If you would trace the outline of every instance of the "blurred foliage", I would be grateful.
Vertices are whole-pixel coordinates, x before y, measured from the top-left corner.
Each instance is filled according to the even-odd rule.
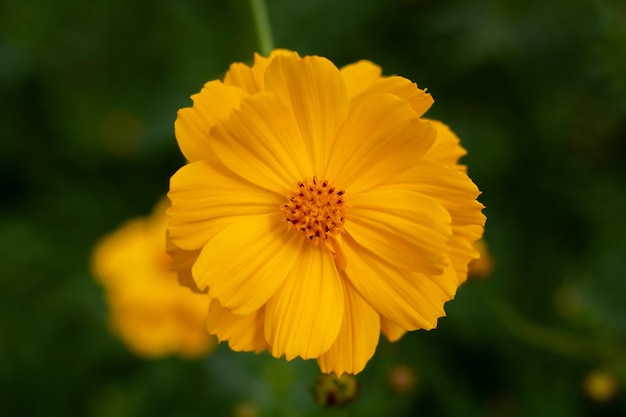
[[[626,416],[626,187],[626,4],[621,0],[472,0],[357,0],[267,1],[277,46],[328,57],[339,65],[366,58],[429,89],[436,101],[428,116],[446,121],[459,135],[470,154],[463,160],[482,191],[488,220],[486,236],[496,267],[491,277],[463,285],[435,331],[410,333],[394,345],[383,340],[366,370],[357,376],[361,394],[343,409],[316,405],[313,394],[318,368],[314,362],[273,360],[269,355],[233,353],[224,345],[204,360],[186,361],[172,357],[150,362],[134,357],[108,332],[102,290],[91,280],[90,252],[97,239],[131,217],[145,215],[166,191],[169,177],[183,162],[172,132],[176,113],[205,82],[222,75],[231,61],[249,61],[257,46],[247,1],[143,1],[9,0],[0,4],[0,174],[5,188],[0,200],[0,416],[311,416],[315,415],[530,416]]]

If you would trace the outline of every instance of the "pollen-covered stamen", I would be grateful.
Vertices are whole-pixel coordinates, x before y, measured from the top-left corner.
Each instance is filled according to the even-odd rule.
[[[315,177],[297,183],[297,188],[287,198],[288,202],[280,208],[285,214],[285,220],[289,228],[298,233],[302,234],[316,245],[322,240],[327,240],[334,235],[344,231],[343,225],[344,221],[343,213],[345,205],[343,197],[345,193],[343,190],[338,190],[326,180],[321,182]]]

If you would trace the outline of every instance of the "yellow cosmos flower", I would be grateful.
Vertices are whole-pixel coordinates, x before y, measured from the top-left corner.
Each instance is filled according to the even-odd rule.
[[[175,273],[169,269],[171,260],[165,251],[167,220],[165,204],[159,204],[151,217],[132,220],[123,225],[120,229],[102,239],[96,246],[93,253],[93,274],[106,291],[106,297],[110,310],[110,323],[114,332],[138,355],[151,358],[176,353],[186,357],[195,357],[206,353],[216,343],[206,332],[205,325],[208,303],[206,297],[196,294],[178,284]]]
[[[467,263],[478,255],[471,244],[482,236],[484,219],[477,189],[457,161],[465,152],[452,132],[442,123],[421,118],[433,101],[430,95],[402,76],[382,77],[380,68],[365,60],[339,69],[324,57],[302,57],[290,51],[274,51],[268,58],[256,55],[254,65],[232,64],[223,81],[210,81],[193,99],[193,107],[180,110],[175,126],[178,143],[188,162],[170,180],[169,236],[174,246],[197,256],[186,262],[197,288],[208,291],[210,301],[208,330],[235,350],[270,351],[274,357],[317,359],[323,373],[359,373],[375,351],[381,332],[394,341],[408,330],[432,329],[444,312],[443,306],[467,277]]]
[[[479,254],[479,258],[472,260],[468,266],[468,274],[470,278],[479,279],[487,278],[493,272],[494,266],[494,261],[487,244],[483,239],[474,242],[474,246],[477,250]]]

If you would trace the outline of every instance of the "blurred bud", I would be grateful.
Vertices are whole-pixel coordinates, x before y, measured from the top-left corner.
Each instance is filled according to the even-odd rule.
[[[314,390],[315,401],[319,404],[328,407],[341,407],[353,401],[358,396],[360,389],[359,383],[354,375],[343,373],[340,378],[333,374],[322,374],[318,376]]]
[[[236,405],[233,412],[233,417],[257,417],[260,415],[258,407],[254,404],[249,402],[243,402]]]
[[[492,273],[494,265],[493,259],[483,238],[482,239],[474,243],[474,248],[478,250],[480,257],[470,262],[468,266],[468,277],[471,279],[483,279],[488,277]]]
[[[411,392],[414,388],[416,384],[416,375],[414,371],[409,367],[405,365],[396,365],[390,369],[388,376],[388,382],[390,386],[393,391],[401,394],[405,394]]]
[[[607,371],[599,370],[595,370],[586,375],[583,381],[583,392],[592,400],[598,402],[606,402],[612,400],[617,394],[619,387],[617,379],[613,374]]]

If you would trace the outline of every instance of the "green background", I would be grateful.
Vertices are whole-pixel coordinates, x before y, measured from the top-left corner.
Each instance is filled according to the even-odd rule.
[[[311,396],[318,370],[314,362],[274,360],[267,355],[237,354],[223,346],[203,360],[187,361],[172,357],[150,362],[133,356],[106,328],[107,312],[101,288],[90,278],[89,257],[94,242],[130,217],[148,214],[156,201],[166,192],[169,178],[184,162],[172,133],[176,113],[207,80],[221,77],[232,61],[250,61],[256,45],[252,16],[245,1],[7,0],[0,4],[0,339],[0,416],[245,416],[245,404],[265,416],[359,415],[482,416],[626,416],[626,47],[626,4],[621,0],[365,0],[267,1],[277,46],[328,57],[339,66],[364,58],[381,65],[385,74],[400,74],[429,89],[436,101],[427,116],[443,120],[458,133],[470,154],[463,160],[481,190],[488,220],[485,234],[497,266],[490,278],[464,284],[435,331],[410,333],[394,345],[382,340],[376,354],[358,378],[362,391],[353,403],[341,409],[319,407]],[[584,395],[583,378],[598,368],[613,374],[621,388],[610,402],[597,402]],[[394,391],[388,382],[390,368],[407,365],[416,376],[416,386],[406,394]]]

